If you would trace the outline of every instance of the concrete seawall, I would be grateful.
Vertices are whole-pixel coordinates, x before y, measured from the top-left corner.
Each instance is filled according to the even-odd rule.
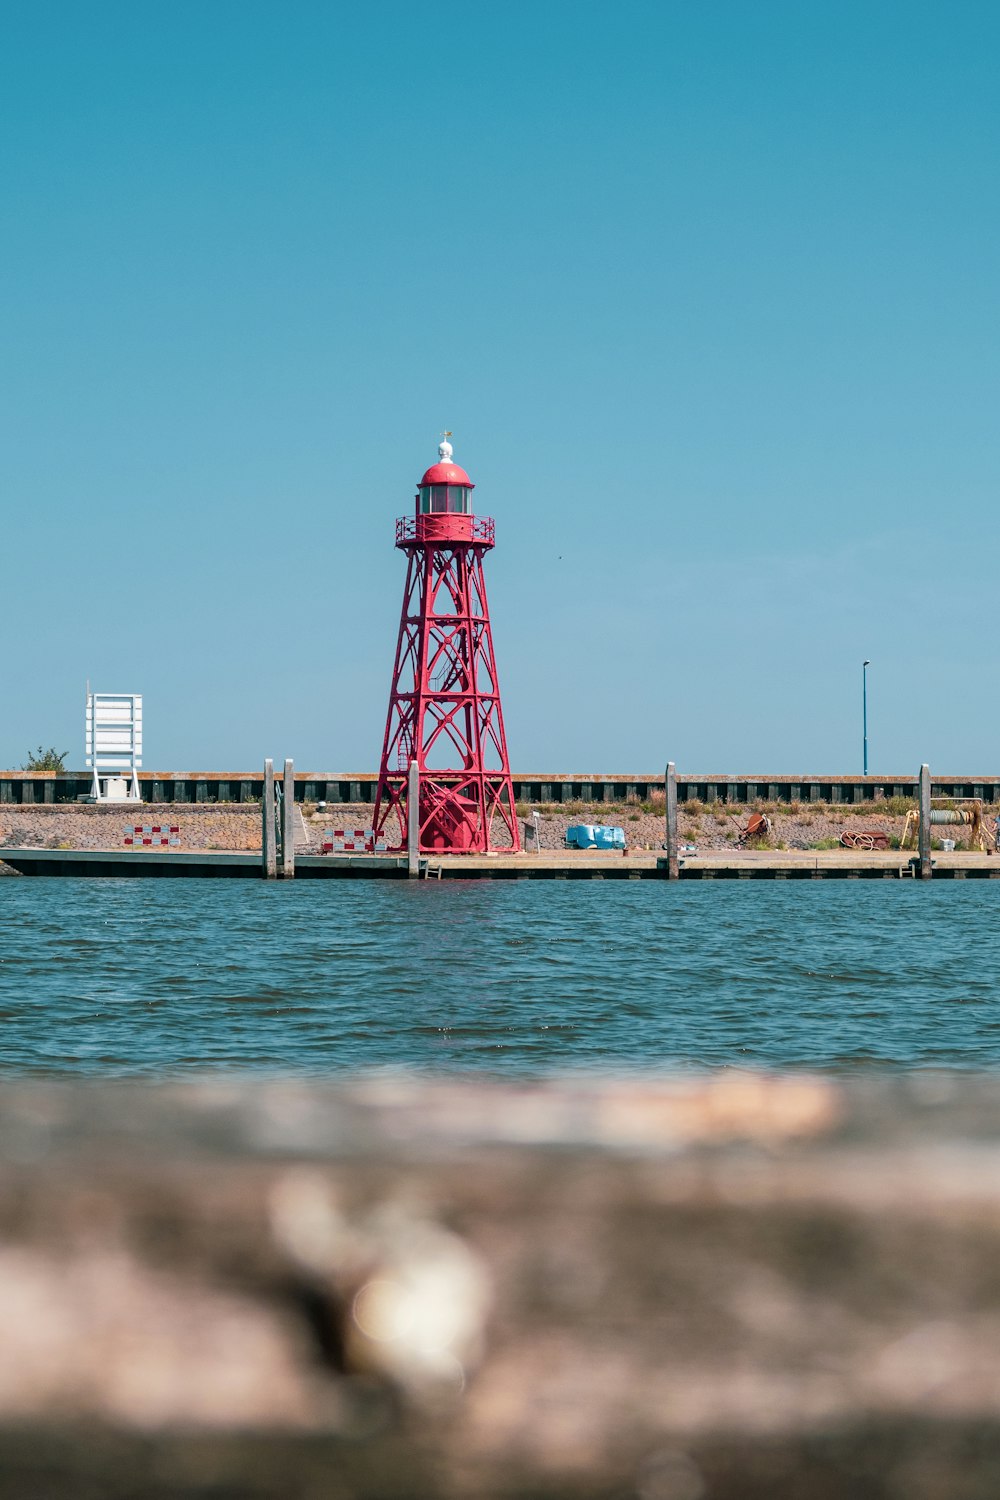
[[[916,776],[850,776],[760,773],[690,773],[678,773],[678,799],[746,805],[756,800],[861,803],[896,796],[917,797]],[[537,803],[650,801],[664,795],[663,773],[514,773],[513,782],[516,801]],[[263,791],[263,772],[153,771],[139,774],[144,803],[245,803],[259,801]],[[75,801],[92,790],[89,772],[37,773],[9,770],[0,772],[0,804],[40,805]],[[377,772],[304,772],[295,775],[295,800],[336,804],[371,804],[375,798]],[[1000,802],[1000,776],[940,776],[932,778],[932,796],[975,797],[990,803]]]

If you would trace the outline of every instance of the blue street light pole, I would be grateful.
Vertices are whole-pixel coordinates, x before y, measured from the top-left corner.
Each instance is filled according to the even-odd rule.
[[[868,776],[868,745],[867,722],[867,670],[871,662],[866,659],[863,663],[863,775]]]

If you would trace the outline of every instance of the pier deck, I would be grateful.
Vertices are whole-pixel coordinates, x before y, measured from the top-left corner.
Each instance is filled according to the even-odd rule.
[[[908,878],[913,874],[916,855],[910,851],[863,853],[848,850],[820,851],[739,851],[681,856],[679,874],[681,879]],[[624,856],[614,852],[543,852],[539,854],[428,857],[428,878],[665,878],[665,855],[653,852]],[[932,860],[933,876],[947,878],[1000,878],[1000,859],[979,853],[935,853]]]
[[[262,878],[261,856],[258,852],[150,850],[52,850],[29,847],[2,849],[2,861],[20,874],[38,876],[124,878],[149,877]],[[915,856],[908,851],[865,853],[838,849],[833,851],[731,851],[682,856],[679,879],[896,879],[914,876]],[[623,856],[613,851],[544,851],[522,854],[421,856],[421,877],[435,879],[666,879],[666,855],[652,851]],[[346,854],[296,856],[294,878],[407,878],[406,856]],[[932,878],[1000,878],[1000,857],[968,852],[939,853],[932,857]]]

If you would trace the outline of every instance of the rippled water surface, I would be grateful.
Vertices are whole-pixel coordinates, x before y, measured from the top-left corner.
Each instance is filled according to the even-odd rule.
[[[873,1064],[985,1066],[1000,1062],[1000,961],[994,941],[1000,890],[994,882],[665,883],[643,882],[311,882],[285,886],[241,881],[110,881],[5,879],[0,884],[0,1066],[15,1072],[175,1073],[196,1068],[239,1068],[324,1075],[343,1069],[386,1065],[524,1072],[581,1066],[644,1067],[726,1064],[847,1068]]]

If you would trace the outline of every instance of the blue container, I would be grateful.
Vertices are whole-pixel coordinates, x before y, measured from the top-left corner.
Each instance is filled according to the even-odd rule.
[[[595,837],[597,830],[593,825],[573,825],[566,830],[565,841],[568,846],[584,849],[595,847],[596,843]]]
[[[623,828],[600,825],[573,825],[567,829],[565,837],[567,846],[583,849],[597,848],[602,849],[623,849],[627,846]]]
[[[625,833],[621,827],[607,826],[600,826],[593,829],[596,847],[603,849],[622,849],[626,847]]]

